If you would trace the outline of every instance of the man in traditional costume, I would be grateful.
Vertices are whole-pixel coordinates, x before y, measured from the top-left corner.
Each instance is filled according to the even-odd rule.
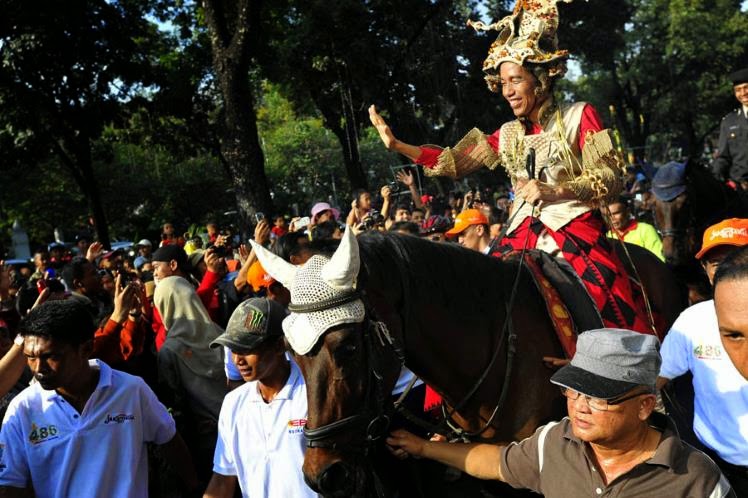
[[[496,30],[501,34],[492,45],[483,66],[489,88],[498,94],[499,89],[518,119],[506,123],[489,136],[474,128],[455,147],[414,146],[398,140],[374,106],[369,108],[370,118],[386,147],[424,166],[426,175],[460,178],[485,166],[492,170],[501,165],[509,176],[515,191],[515,199],[506,236],[498,242],[497,255],[527,247],[562,255],[580,277],[597,306],[606,327],[619,327],[650,334],[655,332],[646,314],[641,289],[632,285],[622,263],[605,235],[606,227],[597,208],[618,196],[623,186],[625,171],[623,159],[614,148],[609,130],[603,130],[601,120],[595,108],[584,102],[558,106],[553,96],[554,83],[565,74],[568,51],[558,49],[556,34],[559,18],[556,2],[572,0],[518,0],[513,13],[494,24],[470,23],[477,30]],[[536,175],[527,165],[529,155],[535,155]]]

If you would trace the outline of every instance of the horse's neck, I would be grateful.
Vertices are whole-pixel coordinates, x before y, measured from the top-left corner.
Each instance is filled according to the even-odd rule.
[[[739,194],[715,178],[707,171],[700,171],[690,178],[689,193],[692,215],[696,224],[712,224],[716,218],[722,219],[733,216],[740,216],[745,214],[745,206],[744,201]]]

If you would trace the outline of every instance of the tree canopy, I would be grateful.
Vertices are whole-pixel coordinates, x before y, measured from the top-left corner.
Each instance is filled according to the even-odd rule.
[[[3,151],[0,220],[4,228],[18,217],[38,241],[49,241],[54,224],[72,230],[93,216],[99,238],[154,231],[162,221],[197,223],[218,219],[242,224],[254,210],[287,213],[306,210],[316,200],[331,200],[347,206],[350,189],[364,185],[375,189],[390,177],[388,167],[404,160],[383,150],[368,124],[366,108],[375,103],[386,115],[398,135],[411,142],[451,145],[473,126],[491,132],[512,115],[500,96],[487,91],[480,66],[496,33],[478,34],[464,24],[468,18],[500,18],[515,2],[462,0],[344,1],[336,2],[281,0],[277,2],[200,0],[76,0],[69,2],[1,0],[4,14],[0,20],[0,145]],[[727,74],[748,64],[748,17],[737,0],[594,0],[561,5],[560,46],[570,49],[579,74],[563,82],[560,97],[592,101],[637,156],[663,159],[668,148],[698,156],[724,114],[736,106]]]

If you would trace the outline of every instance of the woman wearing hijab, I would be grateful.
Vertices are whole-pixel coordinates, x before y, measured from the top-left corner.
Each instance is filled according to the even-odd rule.
[[[172,276],[160,281],[155,290],[154,300],[167,332],[166,339],[158,353],[159,394],[163,402],[170,408],[179,428],[192,452],[200,479],[207,481],[211,474],[212,460],[217,434],[217,421],[227,388],[223,365],[223,349],[210,349],[209,344],[223,332],[211,319],[192,285],[182,277]]]

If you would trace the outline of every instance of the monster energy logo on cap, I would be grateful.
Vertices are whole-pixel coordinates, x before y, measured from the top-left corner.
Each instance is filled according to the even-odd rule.
[[[233,313],[226,327],[226,332],[211,342],[211,347],[225,346],[234,351],[245,351],[253,349],[259,346],[266,340],[283,336],[282,323],[287,314],[284,307],[277,302],[264,298],[252,298],[240,304]]]
[[[244,326],[246,331],[252,333],[257,333],[262,334],[265,330],[265,317],[263,313],[257,309],[251,308],[248,313],[245,321]]]

